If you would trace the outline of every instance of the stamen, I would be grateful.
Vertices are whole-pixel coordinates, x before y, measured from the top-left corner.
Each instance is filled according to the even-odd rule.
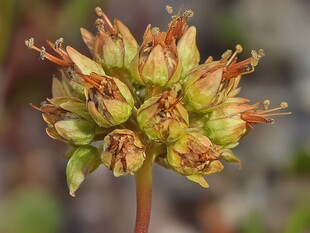
[[[237,44],[236,47],[236,51],[235,51],[227,62],[226,67],[228,67],[232,62],[238,53],[241,53],[243,49],[241,45],[239,44]]]
[[[253,110],[245,112],[241,114],[241,118],[249,123],[272,123],[275,121],[271,118],[268,117],[276,116],[287,115],[291,114],[291,112],[285,112],[275,113],[275,111],[276,111],[287,108],[288,106],[288,104],[286,102],[282,102],[279,107],[277,107],[272,109],[268,109],[270,102],[269,100],[265,100],[263,103],[263,106],[265,110]]]
[[[255,69],[255,66],[257,66],[259,61],[264,55],[264,51],[261,49],[257,52],[253,49],[251,53],[252,55],[253,56],[243,61],[236,63],[236,54],[242,51],[242,47],[239,45],[236,46],[236,51],[232,56],[227,63],[226,68],[224,72],[223,78],[228,79],[234,78],[240,75],[252,73]],[[251,67],[247,66],[250,65]],[[220,60],[223,61],[223,60],[224,59]]]
[[[107,17],[100,7],[96,7],[95,10],[96,14],[100,17],[101,17],[106,26],[108,31],[110,32],[108,33],[115,34],[114,28],[108,17]]]
[[[83,80],[87,83],[91,85],[97,89],[101,88],[100,87],[100,84],[99,84],[90,78],[90,77],[79,72],[76,73],[79,75],[82,79],[83,77]]]
[[[40,59],[43,60],[46,58],[50,61],[61,66],[68,66],[69,64],[63,60],[60,59],[46,52],[46,51],[45,47],[41,47],[41,49],[40,49],[34,45],[34,39],[32,38],[28,39],[30,40],[25,40],[25,43],[28,48],[33,49],[39,52],[40,54]]]

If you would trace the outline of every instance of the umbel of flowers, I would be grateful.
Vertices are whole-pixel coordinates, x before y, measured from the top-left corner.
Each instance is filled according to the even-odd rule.
[[[127,27],[117,19],[112,23],[98,6],[95,10],[99,18],[96,21],[97,32],[95,35],[81,27],[82,37],[90,51],[92,58],[83,55],[71,47],[63,47],[63,38],[48,43],[57,56],[47,53],[44,47],[35,47],[33,38],[25,41],[27,46],[38,51],[41,59],[48,59],[59,66],[60,75],[53,78],[52,89],[52,98],[42,102],[40,107],[32,106],[42,113],[43,120],[47,123],[46,132],[51,138],[61,140],[73,147],[66,155],[68,162],[66,174],[70,193],[73,196],[87,175],[103,164],[117,177],[125,175],[136,175],[138,211],[137,215],[136,232],[147,232],[148,217],[142,216],[144,209],[146,216],[150,208],[150,199],[142,195],[146,190],[150,190],[152,166],[156,163],[180,174],[204,187],[209,187],[204,176],[223,171],[223,161],[241,163],[231,150],[238,145],[240,139],[245,135],[258,123],[274,123],[270,116],[288,114],[287,112],[274,112],[288,107],[284,101],[279,107],[269,109],[269,100],[258,103],[251,103],[248,99],[238,96],[240,89],[238,85],[242,76],[253,72],[259,61],[265,55],[263,50],[253,51],[248,59],[239,62],[237,55],[242,52],[242,47],[237,45],[235,51],[227,50],[217,61],[211,56],[204,62],[200,62],[200,55],[196,45],[196,28],[187,24],[193,13],[190,9],[181,14],[174,15],[172,7],[167,6],[167,12],[173,16],[165,32],[148,24],[140,47]]]

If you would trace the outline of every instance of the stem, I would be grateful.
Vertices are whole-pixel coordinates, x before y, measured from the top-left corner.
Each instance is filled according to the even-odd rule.
[[[152,172],[153,162],[154,148],[151,144],[146,150],[146,159],[143,164],[141,168],[137,171],[136,175],[136,197],[137,203],[136,214],[136,218],[135,233],[147,233],[149,228],[151,212],[152,198]]]

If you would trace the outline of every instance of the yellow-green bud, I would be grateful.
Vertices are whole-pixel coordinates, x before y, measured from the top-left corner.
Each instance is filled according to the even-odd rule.
[[[116,78],[107,76],[101,76],[94,73],[89,74],[91,75],[81,75],[81,76],[89,86],[86,88],[87,102],[87,107],[90,114],[96,123],[100,126],[106,128],[113,126],[118,125],[124,122],[128,119],[131,114],[134,105],[134,101],[130,91],[126,85]]]
[[[170,143],[175,141],[179,139],[185,132],[188,127],[189,121],[188,114],[186,110],[182,105],[173,90],[168,92],[164,92],[161,96],[157,97],[150,98],[142,104],[138,112],[137,120],[140,128],[145,132],[148,137],[152,140],[158,141],[166,143]]]
[[[205,136],[201,134],[192,132],[193,133],[188,133],[178,140],[175,144],[168,147],[167,160],[173,169],[183,175],[188,176],[189,179],[194,180],[193,178],[218,172],[222,171],[223,166],[219,160],[218,160],[220,155],[216,148],[209,139]],[[199,183],[203,186],[208,186],[205,184]]]
[[[188,111],[193,112],[200,112],[207,108],[209,105],[215,101],[221,85],[223,70],[224,69],[219,67],[215,61],[211,63],[205,64],[199,66],[188,74],[185,80],[183,85],[185,90],[184,99],[185,106]]]
[[[145,148],[144,146],[138,137],[133,131],[126,129],[117,129],[108,134],[104,139],[103,144],[103,150],[101,155],[101,159],[104,165],[109,169],[113,171],[113,175],[117,177],[130,174],[132,175],[141,167],[145,158]]]
[[[181,64],[178,57],[177,52],[175,41],[169,41],[169,44],[166,40],[168,34],[164,32],[160,33],[155,27],[152,31],[149,24],[144,35],[144,39],[138,54],[134,59],[132,63],[131,70],[133,81],[141,85],[152,85],[164,87],[168,87],[173,85],[178,81],[181,73]]]

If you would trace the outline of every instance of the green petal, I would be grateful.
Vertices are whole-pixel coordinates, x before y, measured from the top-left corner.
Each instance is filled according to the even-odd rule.
[[[188,179],[201,185],[202,187],[207,188],[209,187],[209,185],[202,175],[198,174],[192,174],[194,175],[186,176]]]
[[[80,70],[84,75],[90,75],[90,73],[94,72],[98,74],[99,75],[105,75],[105,73],[103,69],[100,64],[99,64],[87,57],[83,55],[76,50],[69,46],[68,47],[67,45],[66,50],[70,58],[74,63]]]
[[[67,181],[69,189],[70,195],[74,197],[76,191],[84,180],[87,175],[97,169],[101,162],[101,161],[97,148],[96,148],[92,146],[82,146],[84,147],[79,147],[72,155],[67,165],[66,171]]]
[[[168,70],[165,57],[163,51],[161,47],[161,45],[157,45],[152,51],[149,56],[146,62],[142,71],[142,78],[145,83],[149,83],[161,86],[165,86],[168,80]]]
[[[67,120],[62,120],[57,122],[54,126],[57,131],[66,141],[75,145],[85,145],[91,143],[94,138],[95,134],[95,125],[92,123],[85,120],[79,119],[65,119]]]
[[[178,43],[177,47],[178,55],[182,65],[182,73],[181,77],[184,78],[187,73],[198,65],[200,59],[200,55],[198,49],[196,45],[196,29],[193,25],[186,30],[186,31]]]

